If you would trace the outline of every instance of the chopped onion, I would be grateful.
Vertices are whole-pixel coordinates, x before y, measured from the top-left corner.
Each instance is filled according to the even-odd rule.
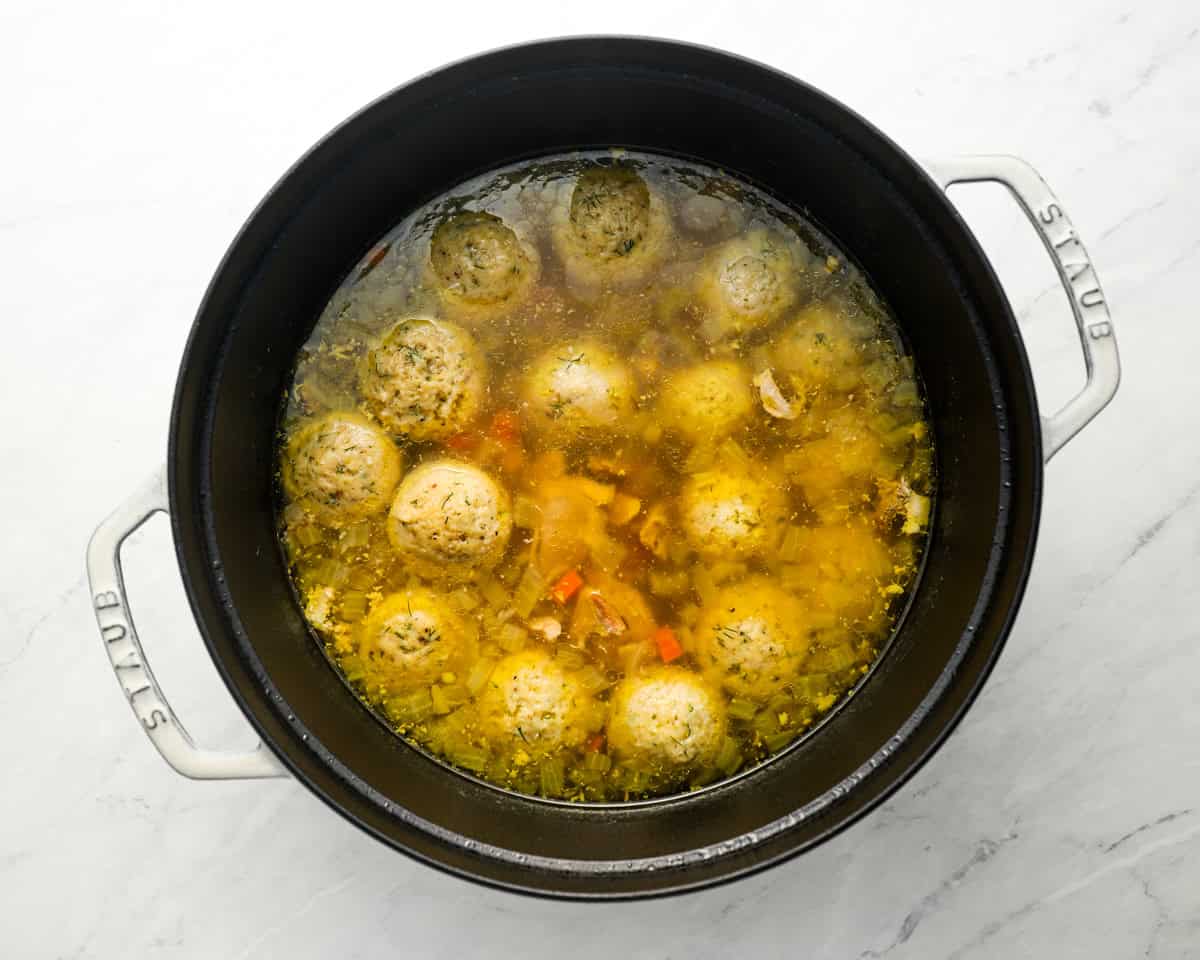
[[[532,619],[528,623],[529,628],[536,633],[542,634],[547,640],[552,641],[557,639],[562,633],[562,624],[556,618],[546,616]]]
[[[906,534],[917,534],[928,524],[931,503],[929,498],[916,493],[911,493],[905,507],[905,520],[901,531]]]
[[[609,636],[618,636],[628,631],[628,623],[620,614],[599,592],[593,591],[590,595],[590,600],[594,608],[597,622],[601,629],[601,632]]]
[[[759,391],[762,404],[764,409],[770,416],[790,420],[795,419],[799,413],[783,395],[775,381],[771,369],[767,367],[753,378],[753,382]]]

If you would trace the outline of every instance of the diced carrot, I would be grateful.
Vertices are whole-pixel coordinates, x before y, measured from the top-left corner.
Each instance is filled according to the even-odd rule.
[[[512,410],[500,410],[494,415],[491,425],[491,435],[505,443],[512,443],[518,440],[521,434],[521,426],[519,416]]]
[[[603,748],[605,741],[605,736],[601,733],[597,733],[586,741],[586,750],[589,752],[598,752]]]
[[[664,626],[657,629],[653,636],[658,649],[660,659],[665,663],[669,663],[682,656],[684,651],[674,631],[669,627]]]
[[[570,598],[575,595],[582,586],[584,581],[578,572],[573,569],[563,574],[552,587],[550,593],[551,597],[561,605],[565,605]]]
[[[474,449],[478,444],[480,439],[477,433],[470,432],[462,432],[453,435],[446,440],[446,446],[458,452],[468,452]]]

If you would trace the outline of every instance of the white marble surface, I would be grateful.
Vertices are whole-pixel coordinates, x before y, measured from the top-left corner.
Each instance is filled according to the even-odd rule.
[[[1200,426],[1197,411],[1200,123],[1200,10],[1191,2],[924,4],[664,3],[424,5],[358,4],[7,4],[0,12],[0,257],[2,521],[0,671],[0,927],[5,957],[714,957],[731,955],[829,958],[1200,957]],[[813,853],[744,882],[672,901],[599,907],[543,902],[485,890],[417,865],[359,834],[292,781],[209,785],[179,779],[155,755],[116,689],[93,625],[81,565],[90,528],[162,459],[175,367],[195,305],[223,249],[259,196],[310,143],[350,111],[408,77],[479,49],[537,36],[593,31],[665,34],[731,48],[808,78],[866,115],[917,155],[1006,150],[1034,161],[1061,196],[1090,248],[1114,311],[1127,376],[1115,404],[1051,464],[1035,575],[1009,646],[984,694],[947,746],[882,810]],[[164,522],[155,523],[127,550],[133,602],[161,680],[194,732],[212,745],[246,744],[249,733],[201,650],[174,568]],[[957,194],[997,262],[1024,324],[1045,406],[1065,399],[1083,377],[1069,316],[1028,225],[992,188],[966,188]]]

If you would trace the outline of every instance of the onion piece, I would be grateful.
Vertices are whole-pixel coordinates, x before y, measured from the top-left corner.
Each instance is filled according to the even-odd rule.
[[[545,616],[532,619],[528,621],[529,628],[536,633],[540,633],[549,641],[554,641],[562,634],[563,630],[561,622],[552,617]]]
[[[775,381],[771,369],[767,367],[753,378],[753,382],[759,391],[763,408],[770,416],[789,420],[793,420],[800,414],[783,395]]]
[[[602,632],[609,636],[620,636],[629,630],[628,624],[624,617],[598,592],[593,591],[589,598],[595,610],[597,622]]]
[[[930,498],[911,491],[905,506],[905,518],[902,528],[902,534],[915,534],[921,532],[929,522],[931,503]]]

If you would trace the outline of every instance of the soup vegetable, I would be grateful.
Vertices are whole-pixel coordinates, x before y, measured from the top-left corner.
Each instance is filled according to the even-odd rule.
[[[553,799],[613,802],[697,789],[760,763],[811,729],[860,683],[885,646],[916,578],[934,494],[931,440],[918,379],[892,318],[862,275],[813,224],[752,187],[714,169],[649,155],[613,151],[570,154],[514,166],[468,182],[410,215],[369,252],[332,297],[300,354],[281,422],[279,533],[301,606],[327,654],[363,702],[396,732],[437,758],[505,788]]]

